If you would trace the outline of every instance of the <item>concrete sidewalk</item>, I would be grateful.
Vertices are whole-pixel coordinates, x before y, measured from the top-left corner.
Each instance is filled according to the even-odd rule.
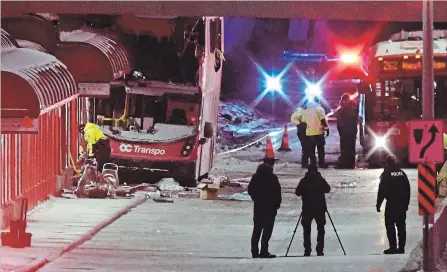
[[[31,248],[18,249],[7,247],[1,247],[1,271],[34,271],[88,240],[103,228],[146,200],[145,196],[142,194],[130,199],[75,199],[53,198],[44,203],[29,213],[27,231],[32,234]]]

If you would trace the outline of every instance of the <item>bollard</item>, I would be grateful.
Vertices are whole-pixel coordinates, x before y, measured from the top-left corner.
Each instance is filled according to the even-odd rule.
[[[24,198],[18,200],[15,204],[15,208],[19,208],[20,212],[17,218],[12,218],[10,221],[10,231],[1,233],[2,246],[7,246],[15,248],[23,248],[31,246],[31,240],[32,234],[26,232],[27,221],[28,199]],[[21,205],[18,207],[16,206]]]

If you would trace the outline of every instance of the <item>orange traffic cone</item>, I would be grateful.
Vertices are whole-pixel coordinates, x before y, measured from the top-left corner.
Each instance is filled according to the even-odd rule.
[[[291,151],[291,147],[290,149],[289,145],[288,130],[287,125],[285,125],[284,130],[284,131],[280,148],[276,151]]]
[[[264,159],[275,159],[275,157],[272,143],[270,137],[271,136],[267,136],[266,141],[266,150]]]

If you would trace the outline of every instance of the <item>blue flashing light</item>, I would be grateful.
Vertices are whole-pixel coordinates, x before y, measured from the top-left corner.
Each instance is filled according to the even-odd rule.
[[[317,84],[307,84],[307,86],[305,90],[306,98],[309,100],[314,100],[314,98],[319,97],[321,97],[322,93],[322,91],[319,85]]]
[[[281,77],[279,76],[266,76],[266,90],[269,91],[278,92],[276,91],[281,91],[282,89]]]

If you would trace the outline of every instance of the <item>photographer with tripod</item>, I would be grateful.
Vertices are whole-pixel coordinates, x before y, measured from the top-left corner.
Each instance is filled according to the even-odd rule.
[[[274,159],[265,158],[262,164],[259,165],[256,172],[252,177],[248,187],[248,193],[254,202],[254,223],[251,241],[251,250],[253,258],[274,258],[277,256],[268,252],[269,245],[269,241],[272,235],[276,215],[282,201],[281,192],[281,187],[277,176],[273,173]],[[261,251],[259,252],[258,244],[261,237],[262,233],[261,246]]]
[[[326,218],[325,214],[327,209],[325,194],[330,192],[331,188],[327,182],[322,176],[315,163],[311,163],[308,168],[308,171],[300,182],[295,191],[296,195],[302,197],[302,213],[301,215],[302,219],[301,223],[303,227],[304,245],[305,251],[304,256],[310,256],[312,250],[311,245],[311,225],[314,218],[316,222],[318,234],[316,250],[318,256],[324,256],[323,249],[324,251],[324,241]]]

